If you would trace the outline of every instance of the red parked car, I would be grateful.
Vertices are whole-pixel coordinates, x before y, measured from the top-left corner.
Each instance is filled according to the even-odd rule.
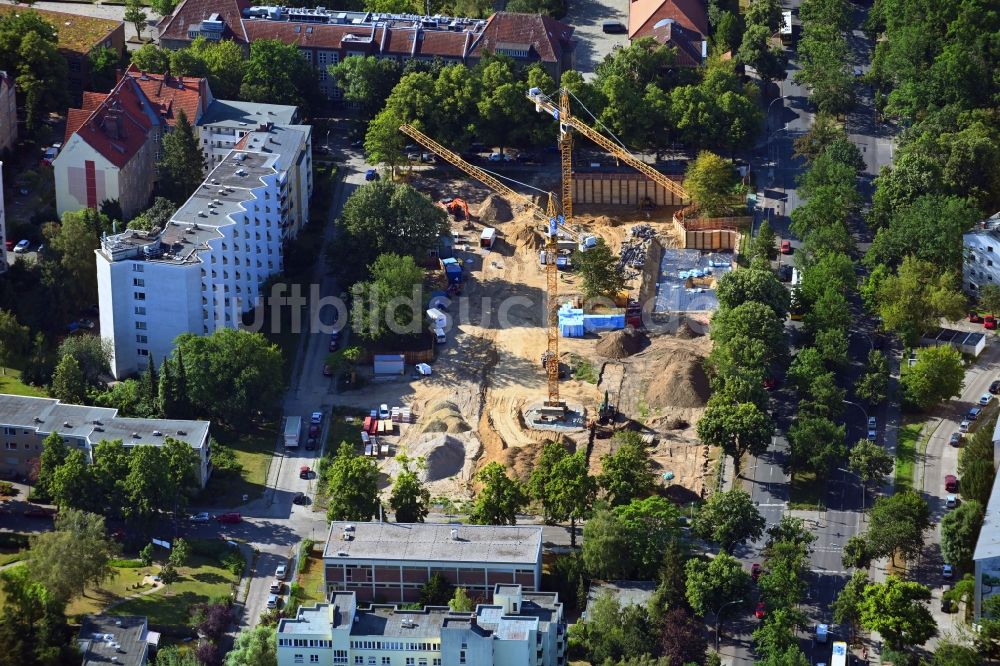
[[[975,312],[970,312],[968,315],[969,322],[974,323],[982,323],[982,318]]]
[[[216,520],[221,523],[233,524],[241,522],[241,514],[238,512],[229,512],[227,513],[223,513],[216,516]]]
[[[7,251],[13,251],[14,247],[14,241],[9,239],[5,241],[5,246]]]
[[[757,582],[762,572],[762,566],[758,563],[753,563],[751,569],[751,576],[753,581]]]
[[[764,619],[766,612],[765,603],[761,601],[757,603],[754,614],[757,619]]]
[[[983,324],[985,329],[989,330],[993,330],[997,329],[997,319],[992,315],[988,315],[983,318]]]
[[[789,240],[782,240],[780,246],[780,250],[782,254],[789,255],[793,253],[793,249]]]
[[[958,481],[955,475],[946,475],[944,483],[945,490],[948,492],[956,492],[958,487]]]
[[[309,479],[311,475],[311,468],[308,466],[301,466],[299,475],[300,479]]]

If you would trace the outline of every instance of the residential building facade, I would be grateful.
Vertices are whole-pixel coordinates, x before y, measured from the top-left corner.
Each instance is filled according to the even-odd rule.
[[[3,457],[0,471],[26,476],[35,469],[42,451],[44,439],[53,433],[58,433],[70,447],[83,451],[87,460],[93,463],[93,448],[102,440],[121,440],[126,448],[142,445],[160,446],[168,438],[186,442],[198,454],[197,475],[199,483],[203,488],[211,474],[210,455],[209,422],[192,420],[148,419],[118,417],[116,409],[68,404],[53,399],[0,394],[0,425],[3,437]]]
[[[1000,285],[1000,211],[982,222],[974,229],[963,235],[963,290],[968,294],[975,297],[982,286],[991,283]]]
[[[984,518],[979,533],[973,556],[975,582],[974,593],[974,616],[977,621],[982,615],[984,602],[993,596],[1000,593],[1000,475],[994,481],[990,497],[987,504]],[[1000,422],[995,426],[992,436],[994,451],[994,466],[1000,465]]]
[[[83,95],[82,108],[69,108],[63,149],[53,162],[57,214],[88,208],[98,208],[104,200],[119,200],[125,220],[131,219],[148,205],[155,183],[163,135],[173,127],[182,109],[192,124],[197,124],[212,101],[212,96],[206,79],[150,74],[140,71],[132,66],[108,95],[88,92]]]
[[[16,96],[14,77],[5,71],[0,70],[0,156],[6,155],[10,151],[14,149],[17,143],[18,131]]]
[[[4,273],[8,267],[8,260],[6,247],[7,237],[5,210],[5,205],[2,186],[0,188],[0,274]],[[4,163],[0,160],[0,183],[3,183],[3,171]]]
[[[67,60],[68,73],[67,88],[74,102],[80,100],[84,91],[92,88],[89,53],[100,48],[107,48],[116,52],[119,59],[125,54],[125,30],[123,21],[86,16],[78,14],[47,10],[35,8],[29,8],[55,27],[57,34],[57,45],[60,52]],[[3,3],[0,7],[0,14],[28,11],[26,7]]]
[[[658,42],[676,49],[676,65],[682,67],[698,67],[707,57],[707,36],[709,32],[709,22],[706,4],[701,0],[630,0],[629,4],[628,37],[633,41],[651,36]]]
[[[494,526],[373,522],[351,523],[333,522],[324,551],[325,580],[328,596],[343,591],[353,592],[361,602],[378,601],[408,603],[418,601],[421,588],[432,575],[439,574],[455,586],[466,588],[473,597],[486,597],[497,583],[521,585],[525,591],[539,591],[541,579],[542,532],[539,526]]]
[[[194,194],[175,212],[165,229],[146,232],[131,230],[104,238],[96,251],[101,334],[113,343],[112,373],[119,378],[135,374],[147,366],[150,356],[158,363],[173,352],[175,338],[182,333],[207,334],[219,328],[238,328],[243,315],[255,308],[262,284],[283,268],[283,247],[308,221],[312,185],[311,126],[262,123],[240,139],[227,158],[216,166]]]
[[[486,53],[494,52],[508,55],[520,64],[540,63],[557,82],[562,72],[573,67],[574,46],[573,28],[547,16],[499,12],[486,19],[471,19],[454,17],[377,14],[369,12],[271,6],[252,6],[244,0],[185,0],[160,25],[161,46],[172,49],[185,48],[198,36],[214,40],[231,39],[247,48],[255,40],[276,39],[298,47],[308,61],[318,69],[321,89],[329,99],[340,99],[341,92],[326,69],[351,55],[368,55],[405,62],[412,59],[474,65]]]
[[[562,606],[556,593],[527,592],[519,585],[496,584],[492,590],[493,604],[478,604],[474,612],[455,612],[446,607],[426,607],[421,610],[404,610],[392,605],[375,605],[359,609],[354,592],[332,594],[330,603],[299,609],[297,617],[280,620],[277,635],[278,666],[294,666],[300,664],[376,666],[563,666],[566,662],[566,627]]]

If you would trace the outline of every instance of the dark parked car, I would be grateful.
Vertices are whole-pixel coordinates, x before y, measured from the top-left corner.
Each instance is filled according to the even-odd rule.
[[[314,450],[316,447],[316,441],[317,441],[315,437],[308,437],[306,442],[305,449],[308,450]]]
[[[216,520],[221,523],[228,524],[233,524],[240,523],[242,519],[240,512],[230,512],[226,513],[223,513],[216,516]]]
[[[784,282],[790,282],[792,278],[793,269],[790,264],[781,264],[778,268],[778,275],[779,281]]]
[[[625,25],[619,21],[606,21],[602,23],[602,31],[607,34],[623,34],[627,32],[627,29]]]
[[[308,501],[304,493],[298,492],[293,496],[292,503],[298,505],[305,505]]]
[[[994,380],[990,385],[988,390],[992,394],[1000,394],[1000,380]]]

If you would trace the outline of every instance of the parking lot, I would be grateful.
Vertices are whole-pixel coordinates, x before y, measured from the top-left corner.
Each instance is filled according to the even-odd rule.
[[[606,56],[612,53],[616,46],[623,47],[628,44],[627,34],[607,34],[602,31],[602,24],[606,21],[618,21],[627,26],[629,0],[580,0],[570,3],[568,15],[562,20],[574,27],[574,36],[577,40],[575,52],[575,69],[581,72],[587,80],[592,79],[597,66]]]

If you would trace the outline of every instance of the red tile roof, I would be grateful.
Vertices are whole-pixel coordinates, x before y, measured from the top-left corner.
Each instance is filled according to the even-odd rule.
[[[572,36],[573,28],[550,17],[527,14],[497,12],[490,17],[482,34],[476,41],[472,50],[474,55],[480,55],[485,51],[494,51],[526,45],[530,46],[543,62],[558,62],[564,54],[573,48]]]
[[[654,27],[664,19],[671,19],[684,28],[704,35],[708,34],[708,21],[707,12],[703,0],[631,0],[629,8],[629,39],[634,39],[651,34]]]
[[[121,169],[139,151],[146,141],[149,131],[161,122],[137,83],[130,77],[125,77],[98,107],[94,109],[75,133],[109,161]],[[86,111],[71,109],[69,118],[78,117],[73,111]]]
[[[661,21],[648,32],[648,36],[652,36],[657,42],[676,48],[676,65],[684,67],[698,67],[702,62],[702,43],[704,39],[702,34],[684,28],[674,21]]]
[[[107,93],[102,93],[83,91],[83,100],[81,106],[81,110],[92,111],[107,98]]]
[[[234,40],[239,43],[246,44],[250,42],[242,24],[242,11],[250,7],[252,3],[248,0],[184,0],[174,11],[172,15],[160,22],[160,39],[184,41],[192,41],[188,33],[191,26],[198,25],[214,13],[218,13],[224,24],[222,38]]]
[[[79,130],[83,125],[94,109],[80,109],[68,108],[66,128],[64,139],[64,145],[68,142],[71,136]]]
[[[125,74],[135,80],[149,101],[157,110],[160,116],[168,125],[173,126],[180,110],[184,111],[190,123],[195,124],[210,101],[206,79],[192,77],[174,77],[168,74],[154,74],[141,72],[133,64]]]

